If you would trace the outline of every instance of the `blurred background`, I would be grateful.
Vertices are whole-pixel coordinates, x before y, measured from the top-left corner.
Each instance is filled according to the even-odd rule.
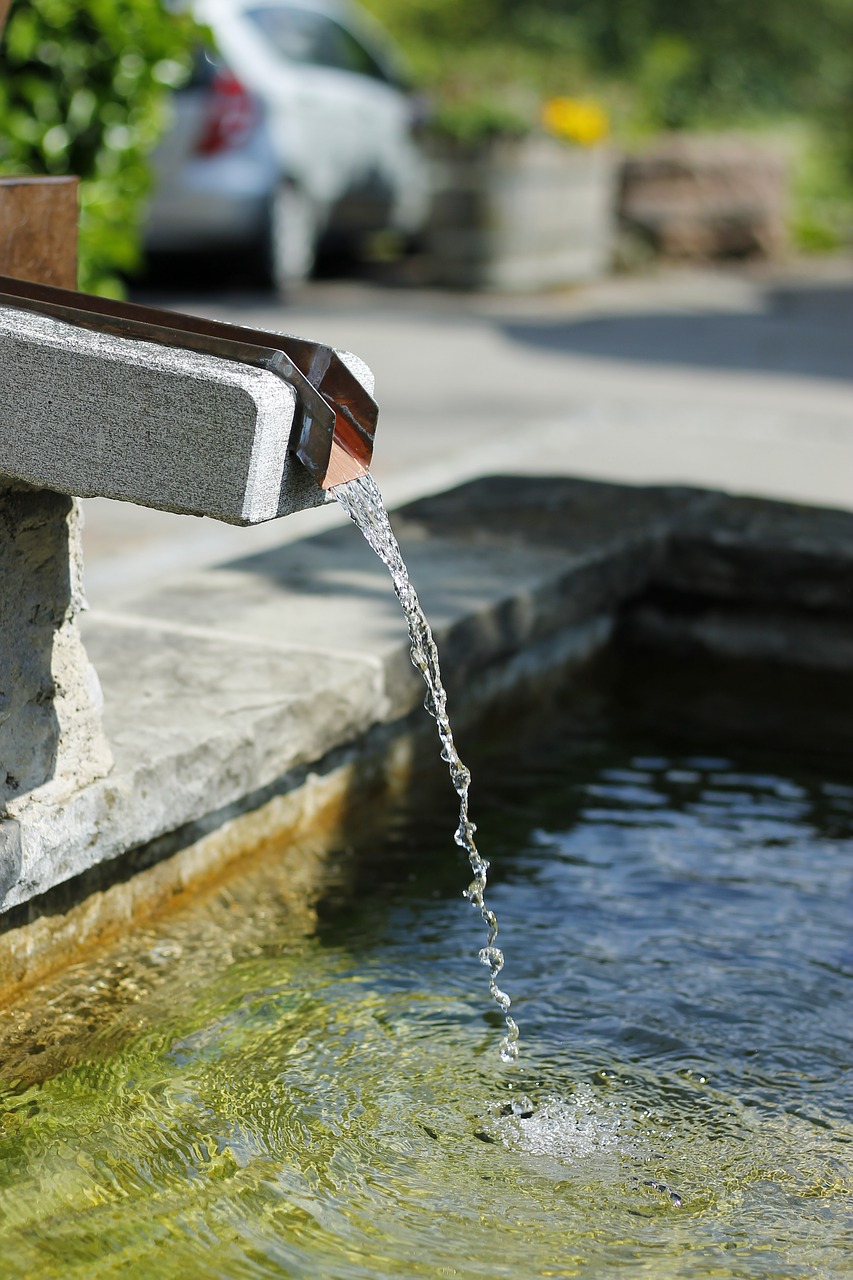
[[[853,0],[767,0],[759,6],[724,0],[497,0],[199,0],[192,8],[159,0],[13,0],[0,52],[0,172],[80,175],[80,287],[313,337],[354,350],[374,367],[382,416],[374,467],[391,503],[491,470],[558,471],[609,479],[703,484],[839,506],[853,506],[853,423],[849,407],[853,312]],[[297,520],[273,531],[200,530],[191,520],[90,502],[87,540],[90,592],[116,591],[169,564],[202,563],[304,530]]]
[[[428,249],[436,199],[461,151],[467,166],[484,164],[484,151],[554,140],[568,153],[610,152],[614,224],[601,266],[634,269],[659,255],[708,258],[836,250],[850,243],[853,226],[853,0],[813,0],[806,14],[797,0],[768,0],[760,6],[697,0],[364,0],[361,8],[328,0],[201,0],[192,8],[151,0],[14,0],[2,52],[0,96],[0,166],[5,173],[77,173],[82,179],[81,288],[117,292],[144,265],[143,251],[212,250],[219,258],[210,268],[226,279],[239,267],[280,289],[311,274],[323,250],[384,259]],[[690,228],[679,180],[703,187],[706,227],[695,191]],[[420,263],[420,279],[441,279],[448,265]],[[457,230],[465,211],[456,201]]]

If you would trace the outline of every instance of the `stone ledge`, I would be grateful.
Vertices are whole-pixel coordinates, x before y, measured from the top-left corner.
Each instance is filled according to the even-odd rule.
[[[827,620],[833,615],[853,619],[853,516],[847,512],[710,493],[705,507],[675,530],[661,582],[688,593],[698,589],[703,595],[731,603],[806,611]]]
[[[353,529],[345,527],[207,572],[189,574],[124,606],[121,615],[93,614],[83,620],[84,639],[104,689],[104,722],[115,763],[112,771],[60,805],[43,804],[37,791],[16,806],[17,828],[4,823],[5,910],[103,864],[115,875],[153,840],[174,853],[169,833],[208,831],[289,791],[342,750],[358,755],[369,733],[384,725],[389,741],[423,700],[420,678],[409,663],[405,625],[385,571]],[[690,643],[780,661],[844,667],[853,549],[853,516],[672,487],[639,489],[574,480],[496,477],[409,505],[394,517],[404,554],[441,649],[447,683],[457,712],[538,665],[543,670],[581,661],[606,643],[617,621],[651,600],[688,599],[694,617],[707,608],[711,622],[681,631]],[[801,641],[809,625],[828,613],[837,623],[821,654]],[[661,608],[646,617],[647,636],[660,626]]]

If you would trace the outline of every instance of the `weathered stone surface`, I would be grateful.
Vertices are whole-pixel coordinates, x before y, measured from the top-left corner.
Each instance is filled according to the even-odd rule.
[[[16,483],[0,484],[0,778],[0,812],[12,813],[38,788],[45,799],[58,802],[108,771],[112,759],[100,723],[101,692],[98,680],[82,646],[77,621],[83,605],[78,505],[70,497]]]
[[[623,620],[621,633],[657,650],[713,654],[730,658],[749,659],[823,672],[853,673],[853,618],[845,620],[806,613],[750,608],[721,608],[705,601],[700,608],[679,609],[675,601],[649,600],[627,610]]]
[[[9,908],[101,862],[106,861],[216,809],[220,810],[253,795],[364,732],[374,721],[383,696],[378,664],[334,655],[285,649],[148,623],[143,619],[113,621],[88,617],[85,632],[87,649],[98,667],[106,694],[104,720],[116,763],[109,776],[75,792],[60,805],[33,802],[15,809],[21,828],[22,863],[18,882],[6,894],[3,906]]]
[[[644,589],[679,515],[707,500],[694,490],[634,490],[628,503],[623,487],[564,480],[494,477],[406,506],[392,518],[413,582],[445,656],[448,687],[463,689],[489,664],[499,664],[523,648],[588,619],[613,613],[622,600]],[[383,665],[385,704],[380,717],[389,721],[409,713],[422,699],[420,678],[408,659],[405,623],[384,567],[352,528],[346,527],[232,563],[222,569],[177,577],[167,586],[125,605],[128,615],[199,628],[208,633],[321,651],[330,647]]]
[[[209,829],[288,790],[338,752],[358,751],[369,729],[399,724],[421,704],[423,686],[409,662],[406,629],[385,571],[353,529],[345,527],[207,572],[188,575],[123,606],[120,614],[89,615],[83,635],[104,684],[104,720],[116,763],[111,774],[78,790],[63,803],[21,805],[0,849],[0,878],[9,882],[6,907],[22,902],[101,863],[113,861],[117,876],[139,847],[193,823]],[[412,504],[394,518],[403,551],[440,646],[448,687],[459,710],[521,675],[581,660],[605,644],[621,619],[632,620],[644,638],[755,658],[845,671],[851,619],[848,609],[853,516],[740,499],[690,489],[640,489],[578,481],[498,477]]]
[[[0,455],[3,474],[32,484],[79,496],[103,495],[172,511],[211,516],[234,524],[253,524],[324,502],[324,494],[287,450],[297,401],[293,387],[270,371],[198,353],[86,330],[51,317],[0,307]]]
[[[416,501],[400,509],[394,520],[403,530],[493,547],[504,546],[546,547],[571,552],[611,551],[622,544],[643,544],[668,536],[690,517],[698,519],[716,495],[697,489],[673,486],[633,487],[565,477],[489,475],[453,490]]]
[[[853,616],[853,514],[787,503],[710,494],[704,507],[675,531],[660,581],[669,588],[746,605],[753,609],[758,606]]]
[[[436,189],[427,240],[431,274],[437,283],[458,287],[514,291],[535,290],[594,278],[605,271],[611,254],[614,217],[615,163],[607,148],[578,148],[544,136],[521,139],[496,139],[479,145],[435,144]]]
[[[663,255],[681,258],[717,258],[748,255],[777,256],[786,245],[787,173],[783,159],[775,152],[743,138],[674,135],[657,141],[650,149],[624,160],[621,177],[620,216],[627,226],[643,233]]]
[[[346,527],[231,564],[221,570],[187,575],[125,606],[128,614],[199,629],[206,633],[229,636],[235,643],[262,643],[296,652],[324,653],[381,665],[384,694],[377,718],[390,721],[408,713],[422,698],[420,678],[408,659],[405,622],[385,568],[353,529]],[[499,635],[507,648],[535,623],[535,610],[527,600],[543,578],[556,577],[566,561],[562,555],[519,548],[498,558],[486,547],[469,546],[454,540],[438,542],[421,539],[403,541],[409,569],[433,628],[445,644],[460,628],[461,665],[451,667],[451,678],[460,680],[484,655],[493,657]]]
[[[19,881],[22,863],[21,834],[19,824],[13,820],[7,819],[0,823],[0,902],[6,893]]]

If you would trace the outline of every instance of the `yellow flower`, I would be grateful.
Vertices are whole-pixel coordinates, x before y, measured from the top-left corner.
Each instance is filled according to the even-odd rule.
[[[554,97],[544,102],[541,113],[542,123],[548,131],[565,140],[583,146],[592,146],[604,139],[609,131],[609,122],[606,112],[597,102],[587,99],[575,99],[567,97]]]

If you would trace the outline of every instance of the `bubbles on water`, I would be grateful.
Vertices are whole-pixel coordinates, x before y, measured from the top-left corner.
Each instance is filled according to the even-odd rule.
[[[590,1086],[581,1086],[567,1098],[548,1094],[536,1104],[526,1093],[517,1094],[511,1101],[492,1105],[493,1132],[508,1148],[536,1156],[543,1156],[570,1163],[603,1151],[624,1151],[630,1123],[629,1118],[623,1110],[598,1098]]]
[[[512,1115],[522,1119],[528,1119],[532,1117],[535,1111],[535,1106],[531,1099],[525,1094],[520,1094],[514,1097],[510,1103],[505,1103],[501,1109],[501,1116]]]

